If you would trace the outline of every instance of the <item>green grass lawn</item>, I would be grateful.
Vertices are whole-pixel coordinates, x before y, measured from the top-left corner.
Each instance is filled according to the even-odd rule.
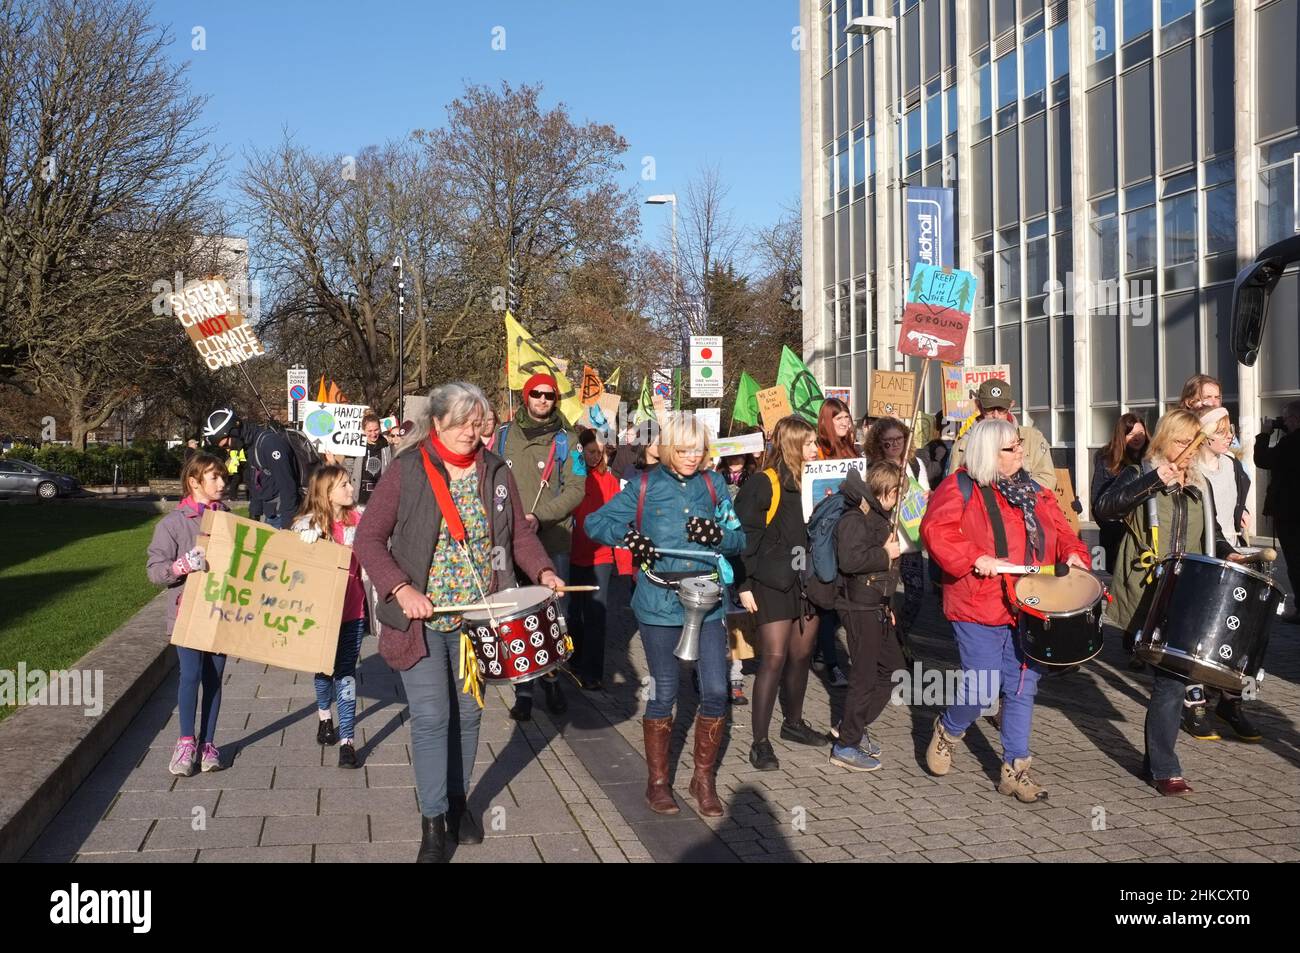
[[[0,532],[5,544],[0,554],[0,670],[15,670],[21,660],[30,669],[53,670],[66,669],[127,620],[161,590],[149,582],[144,571],[146,553],[159,513],[113,506],[46,504],[0,506]],[[12,713],[13,707],[0,707],[0,721]],[[161,646],[167,639],[160,626],[158,637]],[[246,516],[246,505],[235,510]]]

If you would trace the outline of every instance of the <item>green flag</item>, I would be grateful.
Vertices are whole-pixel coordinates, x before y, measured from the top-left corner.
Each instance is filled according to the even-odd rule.
[[[731,419],[754,426],[758,424],[759,413],[756,396],[761,387],[748,373],[743,371],[737,389],[737,393]]]
[[[637,408],[632,421],[637,424],[647,420],[656,419],[652,400],[649,375],[643,378],[643,382]]]
[[[818,384],[811,372],[799,357],[787,345],[783,348],[776,384],[785,386],[792,409],[811,423],[816,423],[824,397]]]
[[[680,411],[682,404],[682,369],[680,366],[673,369],[672,374],[672,390],[673,410]]]

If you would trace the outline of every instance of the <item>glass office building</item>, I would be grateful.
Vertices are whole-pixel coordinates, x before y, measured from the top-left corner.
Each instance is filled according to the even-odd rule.
[[[972,364],[1008,363],[1017,404],[1067,459],[1077,488],[1089,479],[1092,450],[1108,441],[1119,413],[1139,409],[1151,426],[1196,371],[1217,375],[1247,442],[1265,416],[1300,394],[1300,280],[1291,272],[1274,295],[1265,342],[1255,368],[1238,367],[1230,349],[1232,281],[1259,249],[1295,232],[1295,155],[1300,152],[1300,0],[801,0],[805,356],[826,382],[854,386],[854,413],[864,413],[870,369],[918,366],[895,355],[893,346],[905,288],[898,225],[900,184],[953,188],[956,234],[953,264],[979,275],[979,289],[965,355]],[[940,407],[937,372],[927,386],[926,410]]]

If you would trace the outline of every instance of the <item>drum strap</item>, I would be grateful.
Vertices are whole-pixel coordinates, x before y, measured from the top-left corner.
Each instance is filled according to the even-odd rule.
[[[994,539],[995,556],[1001,560],[1008,560],[1008,544],[1005,526],[997,502],[995,491],[990,486],[980,485],[979,487],[988,516]],[[1021,607],[1006,573],[999,576],[1002,585],[1004,597],[1013,615],[1018,617]],[[1017,695],[1021,694],[1028,662],[1024,661],[1021,666]]]

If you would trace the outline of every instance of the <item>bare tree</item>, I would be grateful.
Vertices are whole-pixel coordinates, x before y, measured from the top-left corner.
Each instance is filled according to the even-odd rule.
[[[148,23],[148,8],[132,0],[91,4],[54,0],[40,5],[22,0],[0,0],[0,99],[6,115],[0,153],[0,379],[45,393],[66,405],[74,444],[84,445],[86,432],[101,424],[138,389],[133,376],[161,325],[175,320],[151,310],[153,280],[187,266],[212,222],[211,191],[220,167],[199,123],[203,100],[189,95],[183,66],[167,65],[168,34]]]

